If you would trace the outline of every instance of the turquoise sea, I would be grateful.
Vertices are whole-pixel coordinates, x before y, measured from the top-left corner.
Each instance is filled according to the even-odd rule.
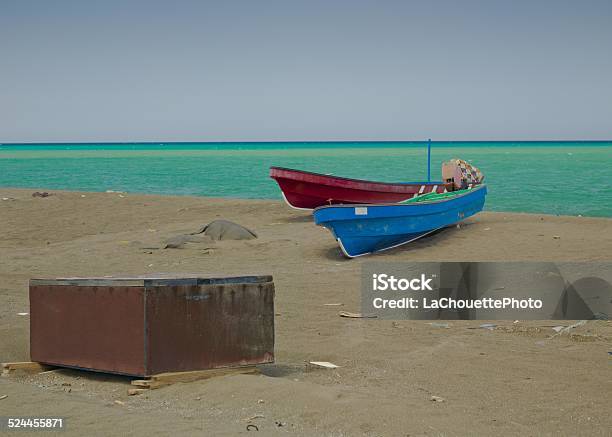
[[[0,187],[10,187],[94,191],[115,190],[144,193],[251,198],[281,199],[280,190],[267,174],[270,165],[283,166],[355,178],[388,181],[427,180],[427,151],[425,142],[332,142],[288,143],[274,142],[270,143],[156,143],[112,144],[0,144]],[[608,217],[612,217],[612,141],[606,142],[434,142],[432,148],[432,179],[440,178],[440,162],[455,157],[469,160],[484,172],[489,189],[486,210]]]

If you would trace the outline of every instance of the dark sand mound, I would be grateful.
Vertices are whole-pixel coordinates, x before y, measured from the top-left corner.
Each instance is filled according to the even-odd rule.
[[[252,231],[240,225],[230,221],[224,220],[216,220],[206,225],[191,235],[202,234],[209,237],[213,240],[248,240],[257,238],[257,235]]]

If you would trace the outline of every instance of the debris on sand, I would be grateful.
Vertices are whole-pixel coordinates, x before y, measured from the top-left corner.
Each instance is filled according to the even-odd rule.
[[[9,395],[1,395],[0,398],[0,400],[6,399],[8,396]]]
[[[319,367],[332,369],[334,368],[338,368],[339,366],[334,364],[330,362],[320,361],[310,361],[309,364]]]
[[[45,198],[50,196],[53,195],[47,192],[34,192],[32,195],[32,197],[38,197]]]
[[[262,414],[256,414],[248,418],[244,419],[244,421],[249,422],[256,419],[262,418],[266,417]]]
[[[469,329],[486,329],[492,331],[496,329],[497,325],[495,324],[490,323],[486,323],[478,326],[471,326],[466,328]]]
[[[345,304],[341,303],[326,303],[322,305],[326,306],[342,306]]]
[[[428,323],[428,324],[434,327],[449,329],[450,327],[451,326],[447,323],[433,322]]]
[[[345,311],[341,311],[337,314],[341,317],[350,318],[377,318],[377,315],[373,314],[369,314],[355,313]]]
[[[435,402],[443,402],[446,400],[443,398],[438,396],[434,396],[432,395],[430,399],[430,401]]]
[[[557,332],[555,334],[548,338],[550,339],[563,334],[569,334],[571,330],[584,325],[587,323],[587,320],[582,320],[566,327],[556,327],[552,328]],[[560,329],[554,329],[556,328],[562,328]]]
[[[209,237],[213,240],[248,240],[257,238],[256,233],[236,223],[221,219],[219,220],[215,220],[204,226],[192,234],[190,235],[203,234]]]
[[[38,375],[42,375],[58,373],[63,371],[67,369],[65,368],[58,368],[54,369],[41,372],[38,372]]]

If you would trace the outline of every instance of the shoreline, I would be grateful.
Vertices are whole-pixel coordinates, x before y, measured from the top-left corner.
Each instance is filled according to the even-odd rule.
[[[281,203],[290,210],[293,210],[280,198],[276,199],[270,198],[251,198],[235,197],[213,196],[201,196],[190,194],[165,194],[136,192],[115,190],[97,191],[69,190],[64,189],[36,188],[10,187],[0,187],[0,198],[13,195],[31,194],[35,192],[45,192],[59,194],[77,194],[81,195],[116,194],[155,198],[190,198],[195,200],[226,201],[261,202]],[[504,211],[488,211],[485,209],[482,213],[491,214],[499,214],[527,216],[537,216],[565,218],[577,218],[612,220],[612,216],[608,217],[583,215],[570,215],[530,212]],[[310,212],[305,210],[301,213],[307,214]],[[4,194],[8,192],[8,196]]]

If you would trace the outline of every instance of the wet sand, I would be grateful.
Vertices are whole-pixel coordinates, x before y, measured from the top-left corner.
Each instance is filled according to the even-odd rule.
[[[612,322],[591,321],[568,334],[553,337],[552,326],[571,322],[499,322],[496,330],[477,329],[478,321],[449,322],[449,328],[435,327],[423,321],[392,321],[340,318],[337,311],[359,311],[361,263],[368,260],[471,261],[498,260],[580,261],[612,259],[612,219],[485,212],[468,220],[461,228],[450,228],[409,245],[374,256],[349,260],[344,258],[328,230],[313,225],[309,213],[291,210],[281,201],[243,200],[138,195],[127,193],[83,193],[51,191],[50,198],[32,198],[32,190],[0,189],[0,218],[0,361],[28,361],[29,322],[28,309],[27,283],[31,277],[42,277],[195,272],[224,275],[273,274],[276,287],[276,364],[262,368],[262,375],[237,375],[168,387],[128,398],[129,378],[68,370],[42,375],[16,375],[0,380],[0,415],[67,416],[68,435],[147,435],[157,431],[211,435],[245,434],[248,423],[257,425],[261,434],[330,435],[607,435],[612,427],[610,408],[612,399],[611,364]],[[257,232],[259,239],[244,241],[224,241],[211,244],[188,243],[184,249],[158,249],[166,238],[193,231],[217,218],[235,221]],[[305,361],[330,361],[341,367],[333,370],[309,368]],[[323,305],[327,303],[343,303],[341,307]]]

